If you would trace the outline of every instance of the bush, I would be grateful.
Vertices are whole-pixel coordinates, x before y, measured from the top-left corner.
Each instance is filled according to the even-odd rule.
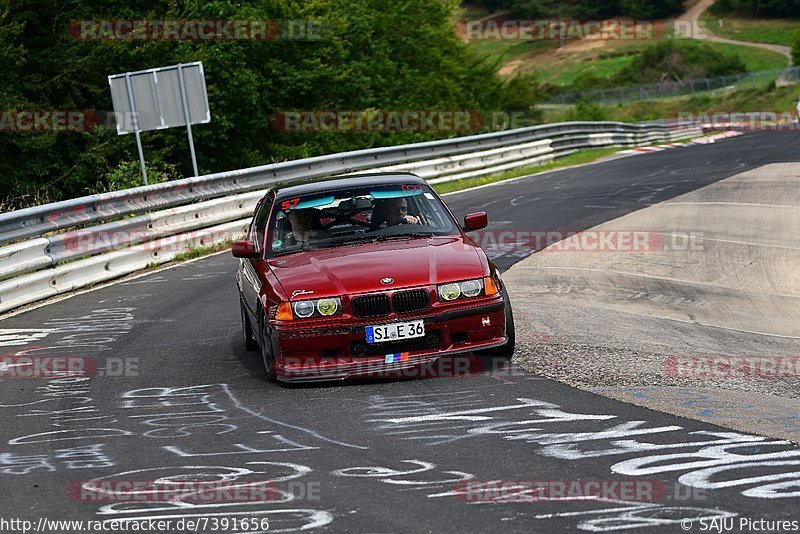
[[[800,29],[798,29],[794,36],[792,46],[792,56],[794,65],[800,65]]]
[[[552,18],[557,17],[579,19],[594,19],[621,16],[643,19],[665,18],[678,13],[682,12],[682,0],[676,0],[518,0],[483,0],[475,3],[482,5],[490,10],[505,9],[511,10],[512,16],[526,18]]]
[[[627,85],[639,83],[651,83],[665,81],[671,82],[692,79],[737,74],[746,72],[746,66],[738,55],[724,55],[706,44],[689,41],[668,40],[652,45],[641,52],[634,61],[614,77],[615,85]]]
[[[569,87],[559,88],[558,92],[569,93],[630,86],[634,85],[666,82],[679,83],[684,80],[731,75],[746,72],[746,66],[738,55],[725,55],[705,44],[692,41],[673,41],[660,42],[645,49],[636,55],[632,63],[613,76],[603,77],[589,71],[583,71]],[[548,88],[550,94],[558,94],[554,88]]]
[[[576,105],[568,110],[564,116],[564,121],[606,121],[608,116],[605,108],[587,99],[582,99],[576,103]]]
[[[103,175],[102,179],[89,191],[94,194],[127,189],[143,185],[143,178],[139,161],[122,161],[113,169]],[[154,184],[182,178],[175,164],[163,163],[153,165],[146,162],[148,178],[148,184]]]
[[[717,0],[711,8],[711,13],[715,15],[720,15],[734,13],[745,15],[763,17],[796,17],[800,16],[800,0]]]

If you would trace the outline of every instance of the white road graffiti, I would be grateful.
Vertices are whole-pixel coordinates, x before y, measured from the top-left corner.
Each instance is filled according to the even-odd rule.
[[[800,469],[791,468],[800,464],[800,450],[789,442],[731,432],[687,431],[679,425],[651,426],[645,421],[610,421],[619,418],[613,415],[576,413],[569,412],[554,404],[534,399],[518,398],[516,404],[494,406],[488,401],[481,403],[475,391],[465,391],[458,395],[432,395],[423,400],[408,400],[398,397],[371,396],[367,419],[381,432],[408,440],[423,441],[433,446],[464,438],[491,437],[509,441],[521,441],[535,446],[534,451],[541,456],[577,461],[583,459],[631,455],[636,457],[617,462],[609,468],[616,474],[639,477],[662,473],[684,473],[677,478],[681,483],[691,487],[707,489],[742,487],[741,495],[752,498],[787,499],[800,497]],[[756,477],[736,474],[754,468],[762,469],[764,474]],[[679,441],[649,441],[656,436],[679,437]],[[674,451],[669,454],[652,454],[658,451]]]

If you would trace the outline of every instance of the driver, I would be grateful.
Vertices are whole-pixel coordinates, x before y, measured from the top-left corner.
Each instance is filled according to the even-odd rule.
[[[324,237],[324,232],[312,229],[313,225],[313,209],[294,209],[287,212],[286,216],[291,225],[291,232],[287,238],[288,244],[303,244],[316,239]]]
[[[380,204],[379,209],[388,226],[393,226],[401,224],[420,224],[420,218],[408,214],[408,204],[406,198],[399,197],[386,200]]]

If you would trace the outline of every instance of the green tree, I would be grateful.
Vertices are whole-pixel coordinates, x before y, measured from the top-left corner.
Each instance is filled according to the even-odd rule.
[[[372,132],[366,133],[285,133],[270,127],[270,118],[281,110],[501,110],[505,106],[531,108],[538,95],[519,81],[504,82],[496,75],[494,65],[476,57],[455,35],[451,20],[453,6],[448,2],[421,0],[244,0],[143,0],[133,3],[123,0],[78,0],[60,3],[49,0],[4,0],[0,12],[0,58],[5,69],[0,79],[0,110],[112,110],[107,75],[183,62],[203,61],[212,121],[193,128],[200,173],[216,172],[346,150],[427,140],[453,134]],[[12,205],[74,197],[90,192],[128,185],[136,178],[138,156],[133,138],[104,127],[82,133],[0,133],[0,200],[14,198]],[[72,20],[171,19],[293,20],[314,21],[326,30],[320,40],[224,41],[133,41],[77,39],[66,31]],[[160,176],[171,179],[190,172],[191,166],[184,128],[142,133],[146,163]]]
[[[682,12],[682,0],[661,0],[657,1],[647,0],[483,0],[476,3],[485,7],[491,11],[500,10],[510,10],[513,16],[544,18],[548,17],[552,18],[557,17],[580,19],[604,18],[617,16],[644,19],[652,19],[663,18]]]
[[[717,0],[711,9],[713,13],[719,15],[734,12],[744,15],[763,17],[796,17],[800,16],[800,0]]]

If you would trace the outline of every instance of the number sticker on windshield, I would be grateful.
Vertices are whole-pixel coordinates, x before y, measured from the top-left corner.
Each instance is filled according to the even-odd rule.
[[[289,200],[284,201],[281,203],[281,207],[283,211],[287,211],[292,209],[298,205],[300,201],[300,200],[299,196],[298,198],[294,198]]]

